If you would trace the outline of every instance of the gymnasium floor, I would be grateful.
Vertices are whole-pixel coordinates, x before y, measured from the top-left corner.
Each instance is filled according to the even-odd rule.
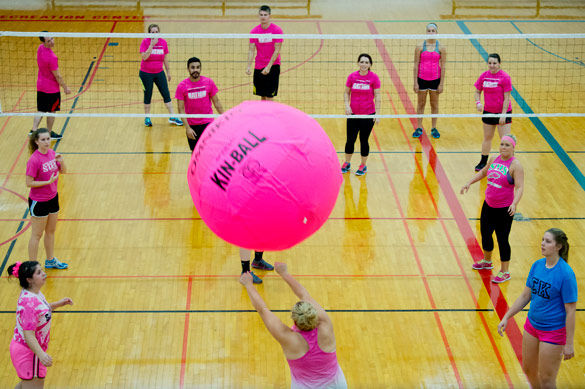
[[[582,269],[585,196],[584,118],[513,119],[512,129],[518,138],[517,156],[526,170],[526,188],[518,209],[523,218],[512,225],[512,280],[498,286],[471,269],[472,260],[480,258],[479,214],[486,182],[474,185],[464,197],[458,189],[472,176],[482,136],[480,119],[439,119],[440,139],[412,140],[413,122],[408,119],[383,119],[370,138],[371,155],[366,176],[345,175],[339,198],[328,222],[313,237],[288,251],[265,254],[268,261],[282,261],[329,312],[335,325],[338,358],[350,387],[529,387],[521,369],[521,332],[527,312],[518,313],[505,338],[496,333],[499,318],[522,291],[530,265],[540,257],[540,240],[546,228],[561,227],[571,240],[571,262],[583,296]],[[65,137],[53,146],[66,160],[70,171],[59,179],[60,209],[55,254],[71,265],[67,271],[48,271],[49,279],[42,292],[52,301],[69,295],[76,304],[54,314],[49,349],[55,365],[48,370],[46,387],[95,388],[290,387],[290,372],[277,342],[270,337],[238,281],[240,266],[237,250],[213,235],[194,210],[185,179],[189,154],[183,128],[168,125],[165,119],[155,117],[153,128],[144,128],[141,118],[57,118],[54,129]],[[446,18],[449,8],[444,2],[413,1],[393,8],[369,0],[356,11],[352,1],[313,1],[310,10],[273,8],[274,20],[287,33],[421,34],[428,21],[438,21],[442,33],[581,33],[585,19],[494,19]],[[67,0],[53,9],[1,9],[0,31],[144,32],[147,24],[158,23],[163,33],[195,32],[246,33],[257,23],[254,3],[247,9],[231,9],[224,18],[217,8],[160,6],[138,10],[127,6],[74,7]],[[0,339],[4,339],[4,352],[0,352],[0,387],[12,387],[18,382],[7,351],[14,326],[18,283],[4,278],[7,265],[26,258],[30,228],[26,210],[25,166],[28,156],[26,135],[33,121],[28,117],[1,117],[0,128]],[[88,39],[79,55],[76,45],[57,39],[56,49],[65,78],[76,93],[64,102],[63,112],[139,113],[142,109],[137,54],[121,52],[113,40]],[[297,57],[308,58],[296,71],[310,70],[326,77],[321,81],[330,94],[316,95],[314,104],[293,86],[303,77],[292,71],[282,78],[278,101],[295,102],[307,112],[342,114],[342,85],[359,47],[347,48],[348,64],[327,64],[341,47],[326,44],[307,47]],[[367,42],[382,81],[383,113],[413,113],[416,101],[412,91],[412,47],[398,48]],[[1,67],[3,110],[25,111],[34,105],[35,63],[1,50]],[[578,303],[575,358],[562,364],[558,379],[559,387],[585,387],[583,312]],[[259,272],[265,282],[257,288],[273,310],[287,323],[295,297],[275,273]],[[242,56],[236,51],[229,69],[212,76],[222,80],[227,108],[251,96],[251,87],[237,84],[244,78]],[[583,94],[567,97],[564,78],[548,105],[533,92],[513,101],[513,111],[557,109],[585,99]],[[440,104],[453,112],[473,99],[470,85],[480,73],[453,74]],[[529,72],[520,73],[523,53],[510,51],[503,66],[521,86],[538,85]],[[341,158],[345,139],[344,119],[320,119]],[[484,71],[479,48],[466,40],[447,65],[455,67],[460,55]],[[558,68],[570,73],[582,91],[585,67],[559,59]],[[171,91],[186,75],[180,53],[172,63]],[[166,113],[156,90],[152,113]],[[38,41],[27,39],[22,53],[34,52]],[[553,52],[568,58],[561,45]],[[0,47],[13,47],[2,37]],[[227,79],[237,69],[243,75]]]

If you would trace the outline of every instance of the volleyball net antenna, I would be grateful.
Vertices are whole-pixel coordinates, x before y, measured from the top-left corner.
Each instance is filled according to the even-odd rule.
[[[37,49],[40,43],[38,37],[45,34],[56,38],[54,50],[59,59],[59,71],[73,93],[62,95],[61,111],[47,116],[92,117],[169,117],[159,92],[154,88],[150,115],[144,115],[142,84],[138,75],[141,61],[139,48],[143,38],[162,37],[168,42],[170,73],[169,90],[173,98],[178,83],[188,77],[187,59],[198,56],[202,63],[202,75],[213,79],[219,89],[219,98],[226,110],[245,100],[258,99],[252,93],[252,77],[246,74],[249,44],[250,34],[159,34],[0,32],[0,103],[2,116],[32,116],[36,114]],[[513,117],[585,116],[585,34],[444,35],[436,35],[440,47],[446,47],[446,73],[438,117],[479,117],[474,98],[474,84],[481,73],[487,70],[487,53],[498,53],[502,59],[501,68],[511,76],[514,89],[512,93]],[[417,117],[416,112],[408,111],[400,101],[407,99],[417,104],[414,90],[414,51],[428,35],[354,35],[284,34],[281,52],[282,63],[277,101],[293,106],[317,118],[345,118],[343,95],[347,76],[358,69],[357,58],[360,53],[368,53],[373,59],[372,69],[381,79],[382,104],[376,115],[382,118]],[[428,103],[424,117],[432,117]]]

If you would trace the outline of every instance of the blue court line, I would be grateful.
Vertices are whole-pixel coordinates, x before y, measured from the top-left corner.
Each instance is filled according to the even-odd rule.
[[[531,40],[530,39],[526,39],[527,41],[537,48],[551,55],[567,62],[569,62],[585,67],[585,63],[583,61],[579,60],[571,60],[563,57],[559,55],[547,50],[535,43]],[[515,29],[522,34],[525,34],[515,25],[514,21],[510,21],[510,22]]]
[[[90,65],[83,81],[77,93],[78,95],[75,99],[69,112],[71,114],[74,110],[80,96],[79,93],[81,93],[92,69],[95,61],[91,61]],[[4,269],[9,259],[16,242],[18,238],[12,241],[1,265],[0,266],[0,276],[4,271]],[[65,134],[70,118],[68,116],[61,130],[61,135]],[[21,231],[24,225],[24,220],[19,224],[16,233]],[[28,206],[22,218],[23,219],[27,218],[29,211]],[[54,149],[56,151],[60,143],[61,139],[56,142]]]
[[[538,117],[529,117],[530,120],[552,149],[576,180],[583,190],[585,190],[585,177],[576,165],[571,159],[566,152],[546,127]],[[532,114],[534,112],[514,86],[511,94],[524,113]],[[487,52],[476,39],[469,39],[472,44],[487,63],[488,56]],[[457,24],[465,34],[472,34],[471,32],[464,22],[457,22]]]

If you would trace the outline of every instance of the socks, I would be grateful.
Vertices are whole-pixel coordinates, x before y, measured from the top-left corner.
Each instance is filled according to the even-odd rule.
[[[250,262],[249,260],[247,261],[241,261],[242,269],[242,273],[250,272],[251,271],[250,266]]]
[[[261,261],[263,256],[263,252],[261,251],[255,251],[254,254],[254,261]]]

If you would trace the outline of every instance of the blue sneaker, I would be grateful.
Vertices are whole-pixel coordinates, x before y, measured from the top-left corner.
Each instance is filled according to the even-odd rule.
[[[169,123],[174,124],[178,126],[183,126],[183,122],[178,118],[174,117],[170,117],[172,118],[169,118]]]
[[[53,259],[49,260],[45,260],[45,269],[60,269],[58,270],[66,269],[68,268],[68,264],[60,261],[55,257]]]
[[[257,261],[257,260],[254,259],[251,264],[252,267],[258,269],[271,271],[274,270],[274,266],[273,266],[262,259]]]
[[[440,138],[440,134],[438,130],[436,128],[432,128],[431,132],[431,136],[434,138]]]
[[[355,174],[357,175],[355,176],[364,176],[367,171],[367,166],[363,165],[360,165],[358,169]]]
[[[254,285],[255,284],[261,284],[263,283],[262,279],[258,277],[258,276],[253,273],[255,272],[250,271],[251,276],[252,275]]]
[[[146,117],[144,121],[145,126],[148,127],[152,127],[152,123],[150,118]]]
[[[347,162],[344,162],[341,168],[341,172],[343,173],[347,173],[350,170],[351,164]]]
[[[413,132],[412,137],[415,138],[420,138],[422,136],[423,130],[422,128],[418,128]]]

